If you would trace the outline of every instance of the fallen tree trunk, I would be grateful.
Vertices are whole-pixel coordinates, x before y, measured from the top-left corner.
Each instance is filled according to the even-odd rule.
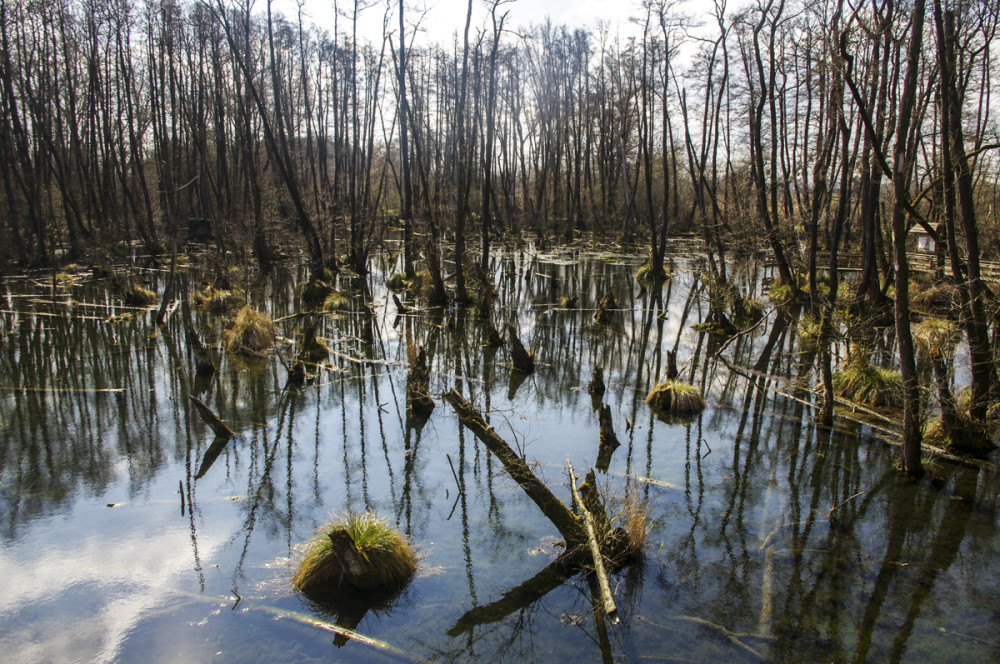
[[[465,398],[457,390],[453,389],[442,397],[455,409],[461,423],[470,429],[502,463],[506,471],[535,503],[553,524],[567,542],[567,549],[586,543],[587,538],[582,521],[536,477],[527,464],[494,430]]]
[[[576,500],[585,521],[588,541],[594,565],[594,571],[598,581],[601,596],[605,612],[614,625],[618,623],[617,608],[611,591],[607,573],[604,566],[600,544],[597,538],[597,531],[594,518],[586,507],[582,498],[577,490],[575,474],[571,463],[567,460],[570,477],[570,484],[573,495]]]

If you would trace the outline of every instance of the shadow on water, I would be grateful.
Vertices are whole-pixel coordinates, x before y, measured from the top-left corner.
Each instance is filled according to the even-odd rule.
[[[217,374],[199,375],[184,330],[187,321],[211,349],[219,346],[227,316],[184,304],[157,331],[147,310],[124,307],[105,286],[82,277],[53,296],[30,277],[8,280],[0,363],[0,567],[11,582],[0,612],[0,643],[17,657],[59,659],[60,633],[71,634],[86,658],[162,660],[152,634],[183,644],[184,656],[202,660],[219,652],[250,661],[329,658],[329,637],[301,623],[254,617],[266,606],[307,613],[433,661],[641,660],[716,661],[983,661],[1000,657],[998,594],[998,481],[994,473],[932,461],[929,478],[914,483],[897,477],[885,422],[841,412],[833,430],[815,425],[819,352],[802,338],[801,312],[768,310],[750,331],[727,340],[693,328],[711,316],[698,261],[678,261],[665,285],[640,289],[631,278],[638,261],[575,252],[550,256],[520,253],[494,258],[495,321],[513,323],[537,367],[531,375],[512,370],[509,350],[487,347],[486,328],[474,310],[422,309],[410,294],[400,315],[383,283],[396,266],[376,258],[371,275],[337,282],[349,306],[303,321],[298,268],[243,279],[247,301],[277,320],[281,357],[294,357],[294,341],[312,334],[331,351],[301,385],[289,385],[286,366],[274,356],[259,358],[216,353]],[[591,575],[571,574],[554,562],[561,552],[556,532],[482,444],[461,427],[449,407],[418,413],[407,408],[408,342],[426,351],[431,399],[456,385],[555,493],[569,503],[565,464],[600,469],[598,487],[611,504],[635,489],[651,512],[645,561],[611,575],[622,624],[605,621]],[[421,568],[403,597],[314,603],[290,591],[289,579],[304,541],[334,514],[369,509],[389,519],[412,540]],[[676,355],[680,379],[703,392],[709,408],[693,418],[662,417],[649,412],[644,397],[668,372],[668,352]],[[838,363],[856,342],[884,359],[895,354],[892,330],[869,329],[832,345]],[[238,434],[220,444],[187,404],[191,394],[202,400]],[[341,638],[338,658],[377,662],[383,652]],[[758,289],[762,270],[752,265],[735,273],[744,292]],[[621,448],[598,444],[603,407]],[[194,268],[178,284],[185,301],[201,284]],[[593,398],[585,387],[600,366],[607,391]],[[597,322],[594,315],[609,292],[619,304]],[[165,273],[149,267],[142,277],[160,289]],[[125,612],[115,607],[123,595],[133,602]]]

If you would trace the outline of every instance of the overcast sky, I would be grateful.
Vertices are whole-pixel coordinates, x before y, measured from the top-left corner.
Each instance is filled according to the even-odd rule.
[[[642,14],[639,0],[516,0],[502,5],[498,12],[509,11],[506,27],[513,29],[544,21],[549,16],[555,25],[566,25],[572,28],[586,28],[596,31],[600,22],[606,23],[611,34],[631,35],[638,29],[629,19]],[[467,0],[406,0],[407,29],[420,20],[420,33],[416,36],[417,43],[449,43],[457,32],[460,36],[464,26],[468,5]],[[372,41],[381,40],[383,19],[390,5],[390,29],[398,27],[397,9],[399,0],[374,0],[374,4],[364,11],[359,21],[359,33]],[[304,0],[304,13],[312,24],[332,30],[334,22],[334,0]],[[715,0],[685,0],[678,5],[680,11],[697,21],[714,23],[710,16]],[[473,0],[473,13],[469,36],[474,36],[477,28],[490,28],[487,0]],[[272,0],[273,11],[280,11],[292,19],[297,14],[298,0]],[[341,14],[340,23],[342,32],[349,29],[349,20],[344,16],[353,6],[353,0],[338,0]],[[267,0],[256,0],[255,11],[265,11]],[[729,0],[730,9],[737,3]]]

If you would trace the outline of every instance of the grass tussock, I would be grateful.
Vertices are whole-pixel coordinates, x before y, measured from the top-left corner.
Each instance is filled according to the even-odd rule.
[[[255,355],[263,355],[274,346],[277,335],[277,329],[269,316],[248,306],[244,306],[236,313],[231,326],[223,334],[223,340],[226,350],[231,353],[241,353]]]
[[[768,289],[768,295],[771,301],[774,306],[780,306],[789,302],[792,298],[793,293],[791,286],[786,284],[779,278],[775,278],[771,283]]]
[[[704,410],[706,402],[697,388],[689,384],[674,380],[667,380],[655,385],[646,398],[647,404],[652,408],[665,413],[680,414],[694,414]]]
[[[665,268],[661,268],[658,273],[653,270],[651,263],[647,260],[641,264],[634,276],[637,282],[642,285],[653,286],[664,282],[671,278],[670,272]]]
[[[925,318],[912,329],[913,338],[921,349],[929,352],[933,355],[940,355],[944,357],[950,357],[961,338],[962,334],[958,325],[951,321],[935,318]]]
[[[649,511],[648,502],[643,496],[637,485],[633,484],[627,489],[620,519],[626,538],[626,550],[628,555],[633,558],[637,558],[641,556],[646,546],[649,529]]]
[[[945,449],[951,453],[963,456],[984,457],[996,449],[983,427],[977,426],[971,419],[966,411],[959,409],[957,413],[957,422],[951,427],[946,426],[940,417],[933,418],[927,422],[923,430],[923,440],[927,443]]]
[[[144,306],[149,306],[157,302],[157,296],[153,291],[144,287],[137,283],[133,283],[126,288],[124,295],[124,301],[126,305],[139,307]]]
[[[322,305],[334,289],[327,282],[317,278],[311,278],[302,288],[302,300],[305,307],[314,308]]]
[[[400,292],[407,288],[407,282],[404,275],[400,273],[393,273],[387,281],[387,285],[388,289],[394,292]]]
[[[196,292],[194,296],[194,300],[195,304],[206,309],[211,312],[217,314],[224,314],[242,305],[244,301],[244,296],[241,290],[217,289],[212,286],[208,286],[204,290]]]
[[[327,312],[348,311],[350,308],[350,300],[338,291],[333,291],[323,300],[323,310]]]
[[[316,592],[346,586],[362,589],[386,588],[403,585],[417,570],[415,554],[403,535],[389,526],[386,520],[378,517],[370,511],[360,513],[351,513],[342,519],[322,527],[310,543],[304,557],[292,579],[293,585],[304,593]],[[350,562],[345,562],[338,553],[330,536],[342,531],[353,544],[356,550],[357,558],[363,561],[359,569]]]
[[[852,361],[842,370],[834,373],[833,378],[834,392],[841,397],[867,405],[897,408],[902,408],[903,390],[901,372],[889,370],[874,366],[866,362]]]

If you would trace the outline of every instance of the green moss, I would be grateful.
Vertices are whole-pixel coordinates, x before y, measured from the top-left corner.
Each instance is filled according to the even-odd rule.
[[[246,306],[236,313],[231,327],[223,333],[223,341],[227,351],[233,353],[242,353],[254,355],[263,355],[274,346],[277,335],[277,328],[267,314]]]
[[[694,414],[703,410],[706,404],[699,390],[695,386],[674,380],[667,380],[655,385],[646,398],[647,404],[653,409],[668,413],[679,414]]]
[[[305,593],[320,592],[345,585],[361,590],[399,586],[411,578],[417,567],[414,553],[405,538],[385,521],[369,511],[361,513],[350,513],[345,518],[322,527],[308,547],[305,555],[292,580],[294,586]],[[354,545],[363,564],[363,569],[356,569],[338,557],[330,536],[338,531],[343,531]]]
[[[834,393],[845,398],[872,406],[883,406],[901,409],[903,400],[903,386],[900,372],[876,367],[862,361],[850,361],[842,371],[835,372],[833,376]]]

